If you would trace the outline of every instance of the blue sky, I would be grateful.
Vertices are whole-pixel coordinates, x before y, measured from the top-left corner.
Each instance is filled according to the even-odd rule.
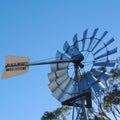
[[[79,37],[85,29],[88,28],[90,32],[97,28],[101,29],[98,31],[102,32],[106,30],[109,32],[108,36],[115,38],[114,46],[118,46],[118,52],[116,56],[119,56],[120,51],[119,46],[120,42],[119,38],[120,38],[120,2],[119,0],[83,0],[18,0],[0,0],[0,62],[0,74],[2,75],[4,67],[5,60],[5,56],[8,55],[25,56],[30,58],[31,62],[49,58],[55,58],[56,49],[62,51],[64,43],[67,39],[70,43],[74,34],[77,33]],[[38,66],[30,67],[29,73],[5,80],[4,81],[0,80],[0,120],[39,120],[45,111],[50,111],[60,106],[60,103],[52,96],[48,86],[49,81],[47,75],[50,71],[50,65],[43,66]]]

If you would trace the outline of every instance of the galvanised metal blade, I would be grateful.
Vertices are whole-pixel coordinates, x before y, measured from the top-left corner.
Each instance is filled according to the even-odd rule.
[[[85,41],[87,37],[87,35],[88,29],[86,29],[83,33],[82,46],[82,52],[84,50],[85,46]]]
[[[93,51],[99,44],[106,35],[108,32],[106,30],[101,37],[94,46],[91,51]]]
[[[73,44],[79,51],[78,41],[78,37],[76,33],[73,38]]]
[[[76,58],[74,57],[79,56],[79,60],[82,61],[84,58],[80,51],[74,46],[69,46],[68,42],[66,41],[63,48],[66,54],[67,54],[72,58]]]
[[[98,77],[99,77],[106,81],[107,80],[111,77],[110,74],[106,73],[108,72],[99,71],[101,70],[92,69],[91,72]]]
[[[54,81],[48,85],[49,89],[53,92],[58,86],[58,84]]]
[[[81,90],[84,91],[88,89],[89,88],[89,84],[87,79],[86,78],[82,78],[84,79],[81,79],[80,83],[81,81]]]
[[[79,50],[77,48],[73,47],[71,47],[70,49],[69,47],[68,54],[69,56],[73,57],[78,55],[81,54]]]
[[[114,67],[115,63],[116,62],[110,61],[103,61],[105,62],[100,62],[94,63],[94,66],[103,66]]]
[[[106,53],[103,54],[95,58],[95,60],[105,57],[109,55],[111,55],[117,52],[117,48],[115,48],[111,50],[106,52]]]
[[[89,81],[89,85],[91,89],[92,87],[94,91],[97,92],[101,89],[101,88],[98,83],[99,82],[97,78],[94,76],[92,76],[94,75],[90,73],[86,75],[85,78],[86,79]]]
[[[63,46],[63,51],[64,49],[65,53],[68,53],[68,50],[70,47],[69,43],[66,41]]]
[[[101,40],[105,37],[108,32],[109,31],[105,31],[102,35],[100,39]]]
[[[71,96],[73,92],[74,87],[71,79],[70,78],[69,84],[67,81],[67,84],[64,89],[65,89],[65,90],[61,96],[60,96],[59,100],[62,101],[66,100],[71,97]]]
[[[50,73],[48,73],[48,77],[50,81],[51,82],[57,79],[57,78],[66,74],[68,74],[68,69],[61,69],[54,72]]]
[[[89,85],[88,88],[94,87],[93,88],[95,92],[96,92],[100,90],[102,88],[106,88],[105,84],[102,84],[104,83],[97,78],[95,78],[97,77],[92,74],[94,73],[89,73],[85,76],[86,82],[87,80]]]
[[[71,94],[68,94],[64,92],[58,100],[61,102],[62,102],[66,100],[71,98]]]
[[[68,78],[68,75],[66,74],[58,78],[52,82],[48,85],[52,92],[53,91],[60,85],[58,84],[60,84]]]
[[[54,72],[61,69],[65,69],[68,68],[69,63],[65,62],[65,63],[51,64],[51,71]]]
[[[72,94],[73,92],[74,84],[73,86],[73,81],[71,79],[69,83],[66,87],[65,90],[66,93]]]
[[[105,48],[113,42],[114,42],[114,38],[110,39],[106,44],[105,42],[105,45],[96,51],[93,55],[95,55]]]
[[[91,35],[90,41],[88,47],[87,51],[88,50],[90,50],[91,46],[92,43],[99,29],[97,27],[93,32],[92,37]]]
[[[59,51],[57,51],[56,54],[56,60],[68,60],[70,58],[68,56],[64,54]]]
[[[94,75],[96,74],[92,74],[92,76],[94,79],[96,83],[94,83],[92,84],[93,88],[94,89],[98,89],[99,90],[107,88],[106,87],[105,81],[101,80],[103,79],[96,78],[98,77]],[[97,87],[99,88],[96,88]],[[96,92],[97,92],[97,91],[96,90]]]
[[[65,94],[66,85],[67,87],[70,81],[70,78],[69,77],[64,81],[53,91],[53,95],[56,97],[57,97],[58,101],[64,92]]]
[[[55,80],[56,82],[59,86],[64,83],[64,81],[68,80],[69,78],[69,77],[66,73],[66,75],[63,76],[65,77],[62,76]],[[63,79],[60,78],[63,77]]]
[[[63,91],[58,87],[53,91],[52,95],[53,95],[58,101],[61,95],[62,95],[64,91]]]
[[[97,92],[100,90],[101,90],[101,86],[98,84],[99,82],[97,78],[91,74],[89,74],[90,75],[87,75],[88,80],[89,78],[89,82],[91,87],[89,88],[93,88],[94,91]]]

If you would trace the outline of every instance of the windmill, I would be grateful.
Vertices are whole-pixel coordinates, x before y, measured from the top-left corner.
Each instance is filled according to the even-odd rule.
[[[36,65],[41,65],[50,64],[51,66],[51,72],[47,74],[50,82],[49,85],[48,85],[51,91],[53,96],[64,105],[72,106],[73,107],[72,120],[88,120],[87,114],[86,113],[86,109],[92,107],[92,96],[93,92],[95,94],[99,91],[106,88],[106,82],[110,77],[110,76],[106,71],[107,68],[112,67],[115,65],[115,60],[111,60],[111,55],[112,55],[117,52],[117,48],[112,49],[108,47],[114,42],[114,38],[112,38],[104,42],[104,38],[107,34],[109,32],[105,31],[99,38],[95,36],[97,36],[98,29],[99,28],[95,29],[90,37],[88,37],[88,29],[86,29],[83,33],[82,39],[78,39],[78,38],[77,34],[74,35],[73,40],[73,44],[71,45],[66,41],[63,46],[63,50],[64,52],[57,51],[56,54],[56,59],[53,61],[46,61],[35,63],[30,63],[28,58],[25,57],[9,56],[6,57],[6,63],[4,72],[2,77],[3,79],[25,73],[28,71],[29,66]],[[105,69],[100,69],[100,68],[104,68]]]

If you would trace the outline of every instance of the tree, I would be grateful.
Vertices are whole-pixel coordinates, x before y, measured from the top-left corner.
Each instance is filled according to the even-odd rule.
[[[93,94],[94,98],[93,100],[96,105],[96,109],[92,108],[91,111],[90,109],[88,114],[90,119],[91,120],[112,120],[114,119],[110,117],[109,114],[113,115],[113,117],[117,120],[120,118],[120,78],[119,80],[120,76],[120,70],[118,67],[114,69],[111,69],[109,73],[111,74],[111,78],[106,83],[107,89],[100,91],[96,94],[96,93]],[[107,72],[108,71],[103,68],[99,68],[99,70]]]
[[[46,111],[45,113],[44,111],[44,114],[41,118],[41,120],[60,120],[58,119],[64,120],[68,120],[65,118],[67,117],[65,116],[70,114],[70,110],[71,108],[67,106],[63,106],[61,107],[60,107],[55,110],[51,112]]]
[[[111,78],[108,83],[105,84],[107,84],[107,88],[106,91],[103,91],[101,96],[101,93],[98,99],[97,97],[98,101],[98,106],[100,106],[99,109],[100,107],[100,111],[102,111],[103,116],[104,116],[110,120],[112,119],[107,115],[107,113],[111,113],[115,119],[115,120],[119,120],[117,119],[120,118],[120,79],[119,81],[120,75],[120,69],[118,68],[114,68],[116,69],[112,69],[110,72],[111,76]]]
[[[112,76],[109,82],[107,93],[104,97],[103,100],[103,107],[106,111],[110,113],[110,111],[113,115],[115,119],[116,120],[118,120],[118,116],[120,119],[120,79],[119,81],[120,75],[120,69],[118,68],[114,68],[116,69],[113,69],[109,72],[113,75]]]

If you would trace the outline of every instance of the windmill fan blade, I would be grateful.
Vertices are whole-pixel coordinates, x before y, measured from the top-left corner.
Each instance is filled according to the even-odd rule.
[[[115,63],[116,62],[110,61],[106,61],[104,62],[100,62],[94,63],[94,66],[103,66],[114,67]]]
[[[78,42],[78,38],[76,33],[73,38],[73,45],[79,50]]]
[[[68,87],[71,81],[71,78],[69,76],[61,85],[60,83],[59,89],[60,89],[67,94],[69,94],[70,91],[67,91],[67,87]]]
[[[101,37],[94,46],[91,51],[93,51],[99,44],[106,35],[108,32],[106,30]]]
[[[72,93],[73,93],[74,87],[72,83],[72,81],[71,79],[67,85],[66,84],[65,92],[60,96],[59,100],[62,101],[63,101],[71,97]]]
[[[57,71],[56,71],[48,74],[48,77],[50,81],[51,82],[58,78],[58,77],[62,76],[66,74],[68,74],[68,73],[67,69],[62,69]]]
[[[66,41],[64,45],[63,49],[69,56],[73,57],[81,54],[79,50],[74,46],[69,46],[68,42]]]
[[[101,40],[105,37],[108,32],[109,31],[105,31],[101,37],[100,40]]]
[[[93,32],[91,39],[95,38],[96,35],[99,29],[97,27]]]
[[[54,81],[48,85],[50,90],[53,92],[58,86],[58,84]]]
[[[79,94],[77,93],[82,93],[84,91],[88,90],[89,87],[88,80],[84,77],[80,79],[79,82],[75,82],[74,85],[74,97],[76,93],[77,96]],[[75,80],[74,79],[74,81],[75,81]]]
[[[84,78],[80,80],[81,88],[82,91],[84,91],[88,89],[89,88],[89,84],[87,79],[85,78]]]
[[[60,84],[68,78],[68,75],[66,74],[58,78],[54,81],[52,82],[48,85],[52,92],[53,91],[60,85],[58,84]]]
[[[99,77],[99,79],[95,74],[91,75],[94,76],[95,80],[99,86],[100,88],[101,90],[101,88],[105,89],[106,87],[105,81],[103,80]],[[94,85],[94,84],[93,83],[93,85]]]
[[[91,70],[91,71],[94,75],[103,79],[106,81],[107,80],[110,78],[110,74],[109,74],[105,72],[105,73],[102,71],[94,69]]]
[[[86,75],[85,78],[86,79],[90,82],[89,83],[90,89],[92,87],[93,88],[95,92],[97,92],[102,88],[100,87],[105,88],[97,83],[99,82],[97,78],[90,73]]]
[[[65,63],[51,64],[51,71],[54,72],[58,70],[68,68],[69,63],[65,62]]]
[[[99,79],[97,78],[96,77],[92,75],[92,76],[96,82],[97,83],[92,85],[92,86],[95,92],[97,92],[102,89],[105,89],[106,87],[105,83],[101,80],[102,81],[97,80]]]
[[[70,58],[68,56],[64,54],[59,51],[57,51],[56,54],[56,60],[66,60]]]
[[[60,90],[58,86],[53,92],[52,94],[58,101],[61,95],[62,95],[64,91],[62,91],[61,88]]]
[[[86,39],[87,38],[87,34],[88,30],[87,28],[83,33],[83,39]]]
[[[87,36],[88,29],[86,29],[83,34],[82,47],[82,51],[83,51],[85,47],[85,43]]]
[[[77,48],[73,47],[71,48],[68,42],[66,41],[64,44],[63,49],[65,52],[66,53],[71,56],[74,54],[74,50],[77,50],[78,52]]]
[[[102,47],[96,51],[93,55],[95,55],[103,49],[107,47],[109,45],[114,41],[114,38],[111,39]]]
[[[64,44],[63,49],[67,54],[68,52],[69,47],[70,48],[69,42],[68,44],[67,40]]]
[[[59,99],[60,102],[62,102],[66,100],[71,98],[71,94],[68,94],[64,92]]]
[[[96,35],[98,30],[100,29],[96,28],[93,33],[91,38],[90,39],[89,45],[88,46],[88,50],[90,50],[90,48],[94,38],[95,38],[95,34]]]
[[[106,53],[103,54],[95,58],[95,60],[102,58],[115,53],[117,52],[117,48],[115,48],[111,50],[106,52]]]
[[[70,78],[70,80],[65,89],[65,92],[71,94],[72,94],[73,89],[74,85],[73,87],[73,82]]]
[[[59,100],[62,96],[63,92],[64,93],[68,94],[65,92],[66,86],[68,86],[69,82],[70,82],[70,78],[68,77],[67,79],[60,84],[58,88],[53,91],[53,96],[54,96]],[[60,93],[59,94],[59,92],[60,92]]]

